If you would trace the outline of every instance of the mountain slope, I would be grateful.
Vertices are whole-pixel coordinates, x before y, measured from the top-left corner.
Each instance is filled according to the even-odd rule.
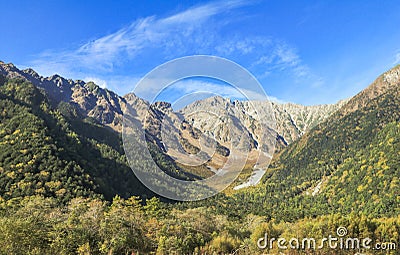
[[[400,165],[400,135],[399,131],[400,113],[400,76],[398,76],[400,65],[381,76],[366,89],[355,96],[341,109],[324,122],[318,125],[280,153],[273,162],[264,183],[255,193],[249,196],[254,198],[255,194],[263,196],[264,201],[270,205],[268,211],[274,214],[279,211],[280,217],[297,218],[330,212],[337,212],[348,213],[352,211],[361,211],[376,217],[384,215],[397,215],[400,211],[400,195],[399,191]]]
[[[61,104],[58,109],[52,109],[45,95],[29,82],[16,78],[10,80],[1,77],[0,89],[0,168],[1,198],[6,199],[35,195],[41,195],[55,197],[61,201],[65,201],[78,196],[102,196],[109,200],[117,194],[124,197],[139,195],[151,194],[135,177],[126,162],[118,135],[96,124],[90,119],[82,119],[75,115],[74,109],[67,104]]]
[[[66,102],[70,104],[82,115],[86,117],[92,117],[100,123],[109,127],[116,131],[120,131],[122,127],[122,112],[126,107],[126,103],[124,99],[113,92],[109,90],[100,88],[100,87],[92,82],[85,83],[84,81],[78,80],[74,81],[70,79],[66,79],[58,75],[54,75],[49,77],[42,77],[33,70],[31,69],[20,70],[12,64],[6,64],[0,61],[0,75],[3,75],[9,78],[22,78],[30,82],[37,87],[45,91],[52,105],[56,106],[61,102]]]

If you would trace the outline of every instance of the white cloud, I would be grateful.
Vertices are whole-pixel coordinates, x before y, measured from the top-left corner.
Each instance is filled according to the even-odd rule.
[[[228,85],[220,84],[209,82],[194,80],[184,80],[175,83],[172,86],[173,89],[183,92],[183,94],[189,94],[199,92],[207,93],[216,95],[226,98],[231,98],[244,99],[245,97],[240,91],[232,86]]]
[[[278,44],[276,48],[274,53],[276,57],[278,60],[278,64],[282,64],[290,66],[294,66],[299,64],[299,57],[295,51],[295,49],[290,47],[286,44],[282,43],[283,44]]]
[[[264,69],[260,77],[266,77],[272,73],[277,71],[281,72],[283,71],[287,71],[293,75],[296,79],[301,78],[310,78],[311,74],[310,68],[307,65],[303,64],[301,59],[297,52],[296,48],[292,47],[285,42],[280,40],[272,41],[269,51],[263,52],[252,65],[252,67],[259,67]]]
[[[50,72],[61,72],[72,73],[82,68],[86,70],[98,70],[112,72],[115,66],[124,61],[136,58],[144,49],[155,48],[160,48],[165,55],[170,51],[185,51],[188,49],[194,49],[193,44],[197,45],[197,48],[208,47],[208,36],[204,37],[202,25],[216,15],[247,4],[247,1],[241,0],[225,1],[216,2],[194,7],[174,15],[164,18],[159,18],[152,16],[134,21],[132,24],[113,33],[84,44],[77,49],[61,51],[50,50],[39,55],[38,58],[31,63],[34,67],[46,75],[50,75]]]
[[[252,59],[252,62],[247,63],[247,67],[256,75],[258,79],[263,79],[274,73],[284,73],[284,75],[291,74],[296,81],[303,80],[309,80],[310,84],[322,84],[321,78],[314,74],[308,66],[304,64],[296,48],[282,40],[269,37],[263,37],[259,36],[255,37],[247,37],[243,38],[239,36],[235,36],[226,40],[216,46],[216,50],[219,54],[236,57],[246,56],[248,59]]]
[[[285,104],[289,102],[285,100],[283,100],[273,96],[270,96],[268,97],[271,102],[281,104]]]
[[[394,66],[395,65],[400,64],[400,50],[396,53],[395,58]]]
[[[189,104],[195,101],[210,97],[217,96],[234,100],[248,100],[261,101],[270,100],[276,102],[282,103],[285,101],[273,97],[269,97],[259,92],[242,88],[237,88],[233,86],[219,82],[206,81],[202,80],[181,80],[170,85],[160,93],[154,101],[167,101],[171,102],[175,110],[180,109]]]
[[[227,38],[221,39],[220,43],[214,47],[217,52],[223,55],[228,55],[235,54],[242,55],[255,54],[259,54],[263,52],[273,46],[274,42],[271,38],[258,36],[254,37],[245,37],[236,35],[231,37],[232,38]]]
[[[90,81],[95,83],[97,85],[103,88],[107,88],[107,82],[104,80],[99,78],[93,77],[87,77],[83,79],[86,82],[90,82]]]

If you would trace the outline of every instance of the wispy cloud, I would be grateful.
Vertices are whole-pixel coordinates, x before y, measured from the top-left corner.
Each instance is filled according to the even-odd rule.
[[[227,98],[246,99],[246,96],[234,87],[229,85],[221,84],[210,82],[195,80],[184,80],[176,83],[172,85],[172,90],[184,92],[183,94],[190,94],[202,92],[204,93],[217,95],[223,97]]]
[[[86,82],[91,82],[89,81],[93,82],[103,88],[107,88],[107,82],[105,80],[95,77],[85,77],[83,80]]]
[[[394,65],[400,64],[400,50],[398,50],[398,51],[395,55],[395,60]]]
[[[133,88],[133,82],[143,75],[152,68],[168,60],[186,55],[201,54],[217,55],[237,62],[248,69],[260,79],[268,77],[271,73],[276,72],[290,73],[296,79],[310,80],[309,84],[322,84],[322,79],[313,74],[309,67],[303,63],[297,49],[281,39],[243,34],[222,33],[226,24],[237,21],[236,15],[231,12],[253,2],[242,0],[220,1],[196,6],[167,17],[152,16],[136,20],[129,25],[115,32],[86,43],[74,49],[60,50],[49,50],[40,54],[27,65],[32,67],[42,74],[49,75],[56,73],[69,77],[87,80],[90,79],[120,93],[127,93],[127,87]],[[136,72],[127,74],[119,71],[121,69],[130,69]],[[228,89],[226,93],[228,97],[234,97],[229,95],[232,91]],[[144,61],[148,65],[147,69],[143,68]]]
[[[250,37],[235,36],[221,41],[215,49],[218,54],[239,59],[244,56],[249,62],[243,61],[246,66],[257,75],[257,78],[267,78],[271,73],[284,72],[291,74],[295,80],[304,79],[310,80],[310,84],[314,84],[318,83],[320,85],[323,83],[321,78],[314,74],[308,66],[304,64],[296,48],[281,39],[260,36]]]
[[[259,100],[263,101],[268,98],[272,102],[282,103],[286,102],[275,97],[266,97],[266,95],[261,95],[254,91],[236,87],[225,83],[209,81],[187,79],[185,80],[181,80],[172,84],[163,90],[154,101],[170,101],[175,109],[181,109],[186,105],[198,100],[214,96],[219,96],[224,98],[228,98],[232,100]]]
[[[223,1],[211,3],[200,6],[194,7],[174,15],[163,18],[159,18],[152,16],[134,21],[130,25],[115,32],[92,41],[85,44],[76,49],[60,51],[58,50],[50,50],[38,55],[37,59],[32,62],[33,66],[39,69],[44,73],[54,71],[75,72],[81,69],[92,71],[97,70],[112,72],[115,65],[119,64],[123,61],[134,59],[145,50],[160,49],[165,54],[171,51],[185,51],[195,45],[199,48],[209,47],[206,39],[203,39],[203,33],[208,33],[201,27],[205,22],[210,20],[214,16],[241,6],[245,5],[248,1],[239,0],[234,1]]]
[[[315,84],[317,80],[319,85],[323,84],[322,83],[322,79],[314,74],[312,72],[308,66],[304,64],[296,48],[290,45],[284,41],[278,39],[274,40],[273,39],[265,40],[264,41],[268,42],[268,46],[262,47],[256,47],[261,50],[256,59],[251,65],[251,67],[262,71],[259,76],[259,78],[263,78],[268,77],[271,73],[280,72],[286,72],[290,74],[294,77],[295,81],[302,79],[310,80],[311,84]]]
[[[289,102],[285,100],[283,100],[273,96],[269,96],[269,100],[274,103],[283,104],[285,104]]]

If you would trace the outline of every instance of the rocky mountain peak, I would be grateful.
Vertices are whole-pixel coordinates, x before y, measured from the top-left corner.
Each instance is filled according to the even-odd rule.
[[[54,75],[53,75],[44,79],[45,81],[49,81],[51,82],[61,89],[66,89],[70,88],[73,84],[73,82],[72,80],[68,80],[64,78],[57,74],[56,74]],[[34,78],[36,77],[31,76]]]
[[[3,61],[0,65],[0,74],[1,74],[9,78],[14,78],[18,77],[29,81],[37,87],[43,89],[47,94],[52,103],[56,107],[61,102],[67,102],[79,112],[83,116],[93,117],[101,123],[117,131],[120,131],[122,127],[122,109],[124,109],[126,102],[123,98],[110,91],[101,88],[92,82],[86,82],[79,80],[66,79],[58,74],[55,74],[49,77],[42,77],[32,69],[20,70],[12,64],[5,64]]]
[[[28,68],[21,71],[25,73],[28,75],[32,76],[34,78],[39,80],[41,77],[36,71],[31,68]]]
[[[6,63],[1,61],[0,64],[0,74],[1,74],[9,78],[16,78],[18,77],[23,78],[23,76],[17,71],[19,71],[16,67],[16,66],[11,63]]]
[[[366,106],[368,102],[386,93],[390,90],[399,86],[400,86],[400,65],[397,66],[389,70],[381,75],[370,85],[365,89],[359,93],[350,100],[344,106],[340,111],[340,115],[343,116],[351,112],[353,112]]]
[[[397,66],[388,71],[383,74],[383,80],[390,86],[398,85],[400,80],[400,65],[397,65]]]

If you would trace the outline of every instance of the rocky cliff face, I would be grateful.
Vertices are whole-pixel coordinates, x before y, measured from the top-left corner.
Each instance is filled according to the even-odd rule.
[[[397,66],[384,73],[377,78],[372,84],[352,98],[348,103],[344,105],[340,112],[340,115],[343,116],[362,108],[368,104],[372,100],[386,93],[389,89],[398,85],[400,78],[400,65]]]
[[[37,87],[44,90],[47,94],[53,105],[56,106],[61,102],[66,102],[74,106],[83,117],[91,117],[97,120],[101,123],[117,131],[120,131],[122,127],[122,113],[126,106],[126,100],[109,90],[100,88],[100,87],[92,82],[86,82],[79,80],[66,79],[58,75],[53,75],[49,77],[42,77],[33,70],[31,69],[20,70],[12,64],[6,64],[0,61],[0,74],[1,74],[9,78],[21,78],[29,81]]]
[[[339,108],[346,103],[346,100],[340,101],[336,104],[311,106],[306,106],[290,103],[282,104],[265,102],[231,101],[227,99],[219,97],[214,97],[199,101],[185,107],[181,111],[185,118],[191,121],[195,127],[204,132],[214,136],[219,142],[224,143],[230,140],[231,137],[239,137],[243,134],[247,134],[251,147],[255,148],[262,144],[260,141],[262,137],[260,120],[268,126],[263,129],[269,128],[276,132],[277,149],[279,149],[291,143],[296,140],[313,127],[323,121]],[[252,106],[257,104],[258,111]],[[226,123],[232,123],[229,127]]]
[[[275,113],[276,123],[277,127],[277,131],[284,139],[287,144],[291,143],[296,140],[306,132],[329,117],[333,113],[344,105],[348,100],[342,100],[334,104],[328,104],[311,106],[307,106],[296,104],[290,103],[280,104],[276,103],[272,103]]]

